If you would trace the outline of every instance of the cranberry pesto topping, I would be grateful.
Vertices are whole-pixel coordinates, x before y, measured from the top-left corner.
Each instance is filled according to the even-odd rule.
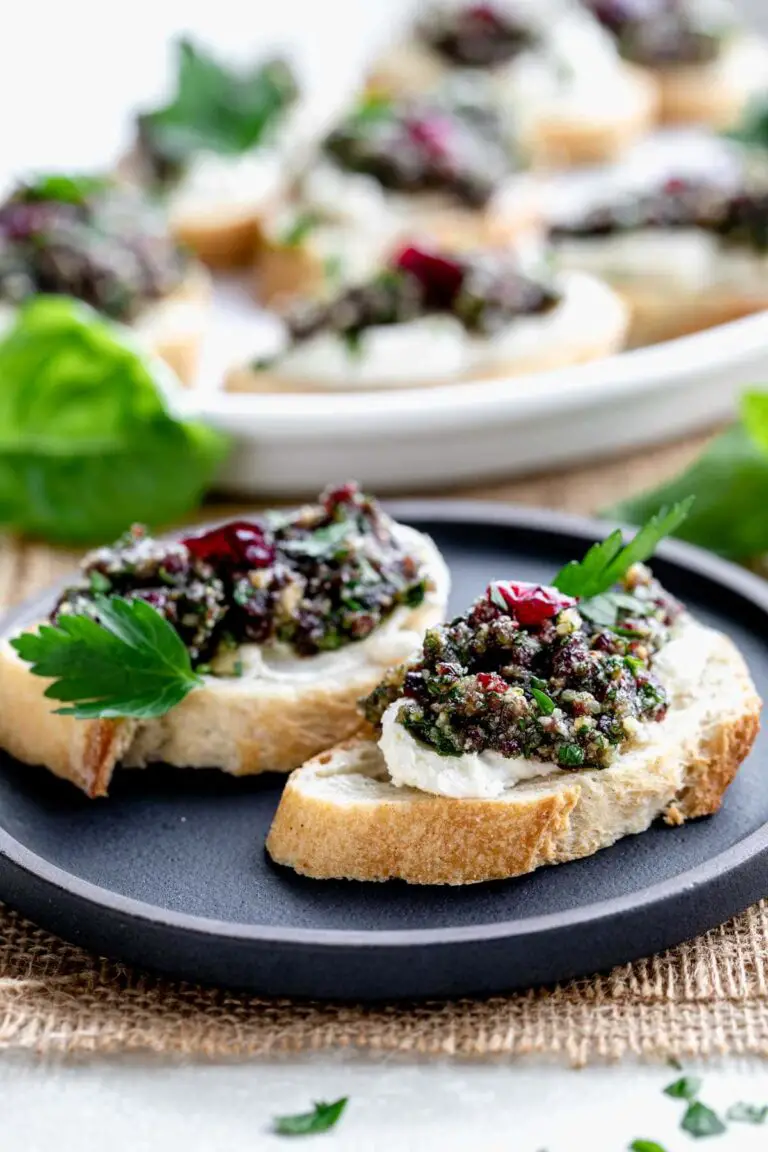
[[[456,316],[469,333],[481,336],[493,335],[519,317],[546,313],[558,305],[561,298],[556,289],[521,272],[515,253],[496,250],[449,254],[423,246],[408,245],[393,256],[387,268],[369,282],[346,289],[329,302],[303,302],[295,306],[286,317],[290,344],[297,344],[325,331],[337,332],[354,352],[361,335],[367,328],[409,322],[433,313]]]
[[[377,725],[388,706],[404,698],[396,717],[414,738],[446,757],[492,750],[506,757],[538,758],[568,769],[608,766],[622,746],[629,742],[640,723],[663,720],[668,707],[667,693],[652,673],[654,654],[668,641],[670,627],[683,610],[642,565],[635,565],[612,591],[582,604],[552,588],[519,582],[494,583],[466,615],[428,630],[420,658],[391,672],[363,704],[367,719]]]
[[[639,194],[620,197],[594,206],[578,219],[558,222],[552,229],[552,239],[585,238],[600,237],[647,228],[677,229],[682,228],[699,228],[713,233],[726,243],[751,248],[759,252],[768,251],[768,191],[763,189],[727,189],[712,182],[686,177],[670,177],[657,189]]]
[[[476,68],[488,68],[507,63],[524,51],[536,46],[537,38],[532,29],[523,22],[515,20],[514,14],[499,5],[491,3],[470,3],[463,5],[439,6],[422,21],[420,30],[422,38],[450,63],[463,67]]]
[[[131,321],[144,306],[174,291],[187,271],[187,258],[173,241],[160,217],[138,194],[116,188],[108,182],[90,178],[54,176],[20,187],[0,205],[0,300],[15,306],[37,293],[64,294],[78,298],[114,320]]]
[[[588,5],[606,29],[611,32],[623,57],[635,63],[654,68],[707,64],[717,59],[727,38],[733,31],[733,22],[723,15],[723,10],[712,4],[703,4],[698,0],[589,0]]]
[[[318,502],[289,513],[268,513],[252,520],[233,521],[176,542],[156,541],[137,525],[115,545],[91,552],[83,562],[84,583],[65,590],[53,614],[53,619],[64,613],[88,613],[99,594],[145,599],[171,623],[185,643],[196,666],[204,665],[242,644],[286,645],[302,658],[333,650],[367,637],[400,606],[415,607],[424,601],[430,584],[419,559],[406,551],[396,532],[396,526],[373,499],[363,495],[353,483],[326,490]]]
[[[441,193],[473,208],[483,208],[513,169],[513,162],[499,117],[490,107],[458,102],[446,95],[442,98],[393,102],[374,97],[362,102],[327,138],[324,145],[327,155],[343,169],[371,176],[387,189],[405,193]]]

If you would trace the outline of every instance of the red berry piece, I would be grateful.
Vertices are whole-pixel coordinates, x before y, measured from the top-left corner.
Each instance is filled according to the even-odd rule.
[[[556,588],[527,582],[496,582],[487,588],[487,598],[498,607],[508,612],[522,625],[539,625],[577,603],[576,599],[562,594]]]
[[[502,694],[506,692],[509,686],[505,680],[499,675],[492,673],[477,673],[476,680],[479,686],[484,691]]]
[[[425,305],[430,308],[441,308],[450,309],[461,289],[465,273],[463,266],[458,261],[415,246],[407,246],[394,258],[394,267],[407,272],[417,280],[422,289]]]
[[[275,561],[275,547],[263,527],[257,523],[245,521],[232,521],[199,535],[185,538],[182,543],[196,560],[209,564],[214,568],[225,566],[231,567],[262,568],[268,567]]]

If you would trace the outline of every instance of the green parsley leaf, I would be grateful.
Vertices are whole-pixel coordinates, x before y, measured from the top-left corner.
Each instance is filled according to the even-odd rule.
[[[691,1101],[696,1098],[700,1090],[702,1082],[701,1078],[697,1077],[683,1077],[670,1084],[664,1089],[664,1093],[669,1097]]]
[[[739,422],[711,441],[697,460],[674,479],[650,491],[628,499],[604,512],[606,516],[640,524],[661,508],[690,494],[695,495],[696,502],[687,520],[674,531],[676,536],[731,559],[745,560],[768,552],[768,517],[764,514],[768,503],[768,391],[751,391],[742,396]]]
[[[98,570],[95,570],[90,573],[89,580],[89,584],[90,590],[94,593],[106,593],[110,591],[111,587],[111,582],[108,577]]]
[[[644,669],[644,664],[642,660],[636,657],[630,655],[624,656],[624,665],[635,675]]]
[[[654,1141],[642,1139],[637,1139],[630,1144],[628,1152],[665,1152],[664,1147],[658,1143]]]
[[[285,247],[293,248],[301,246],[308,237],[322,221],[318,213],[312,210],[307,210],[299,213],[291,223],[281,234],[277,242]]]
[[[541,712],[546,715],[551,715],[554,711],[556,706],[551,697],[537,687],[531,687],[531,693],[538,705]]]
[[[628,544],[624,545],[621,530],[617,529],[604,540],[593,545],[581,561],[572,561],[562,568],[553,581],[554,586],[565,594],[588,600],[598,596],[605,592],[624,575],[631,566],[649,558],[663,537],[675,531],[687,516],[694,498],[690,496],[671,507],[661,509],[649,519]]]
[[[340,333],[350,359],[359,359],[362,354],[362,329],[351,329]]]
[[[81,719],[132,717],[146,719],[164,715],[203,681],[192,670],[189,653],[173,627],[150,605],[141,599],[127,600],[117,596],[96,596],[93,615],[63,614],[55,625],[42,625],[37,633],[27,632],[10,641],[21,658],[30,664],[32,674],[52,678],[53,683],[44,690],[46,697],[74,705],[55,711]]]
[[[200,423],[176,419],[169,411],[157,382],[163,367],[138,352],[125,333],[86,306],[69,298],[39,296],[21,309],[14,325],[0,343],[0,525],[55,541],[88,544],[116,538],[135,521],[155,525],[173,522],[198,504],[226,450],[226,440]]]
[[[53,201],[81,206],[86,203],[91,197],[107,190],[112,182],[107,176],[84,174],[51,173],[38,175],[31,179],[24,181],[21,191],[21,197],[25,202],[44,201]]]
[[[343,1097],[332,1103],[316,1102],[311,1112],[280,1116],[275,1118],[273,1124],[273,1131],[278,1135],[299,1136],[324,1132],[334,1127],[340,1118],[348,1102],[348,1097]]]
[[[742,1102],[739,1102],[729,1107],[726,1113],[726,1119],[735,1122],[742,1122],[757,1125],[761,1125],[765,1123],[768,1118],[768,1106],[757,1106]]]
[[[294,540],[283,541],[281,546],[288,552],[295,551],[312,558],[320,558],[333,556],[341,549],[346,549],[351,534],[354,530],[354,523],[347,519],[342,519],[315,530],[310,534]]]
[[[558,760],[561,765],[568,767],[580,767],[584,760],[584,750],[578,745],[572,744],[570,745],[564,745],[559,749],[558,756]]]
[[[579,613],[601,627],[611,627],[616,624],[619,613],[622,609],[632,616],[647,616],[651,609],[637,598],[629,594],[616,591],[609,591],[579,603]]]
[[[181,169],[197,152],[208,151],[225,155],[238,155],[262,143],[267,133],[274,128],[297,96],[297,86],[289,66],[282,60],[272,60],[243,71],[228,69],[187,39],[181,38],[177,45],[177,78],[175,95],[169,105],[139,116],[139,134],[150,155],[159,159],[173,171]]]
[[[750,147],[763,148],[768,148],[768,101],[763,93],[749,101],[736,126],[724,134],[728,137]]]
[[[694,1138],[702,1138],[721,1134],[726,1131],[726,1127],[714,1111],[699,1101],[692,1101],[688,1106],[680,1126],[685,1131]]]

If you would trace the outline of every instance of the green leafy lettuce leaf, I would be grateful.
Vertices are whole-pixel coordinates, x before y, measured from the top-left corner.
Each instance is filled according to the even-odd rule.
[[[695,496],[695,503],[686,520],[671,531],[678,537],[732,559],[742,560],[757,557],[768,549],[768,392],[750,391],[742,399],[740,421],[714,439],[695,462],[675,478],[650,491],[628,499],[606,510],[604,514],[610,518],[642,523],[661,509],[691,494]]]
[[[280,60],[271,60],[242,71],[227,68],[187,39],[181,38],[177,45],[177,69],[176,92],[169,105],[139,116],[140,135],[150,151],[172,168],[179,169],[199,151],[208,151],[228,155],[238,155],[258,144],[297,97],[296,82],[288,65]]]
[[[0,525],[56,541],[83,545],[115,538],[135,521],[156,525],[176,520],[198,504],[227,448],[225,440],[197,422],[178,420],[169,411],[156,383],[154,362],[138,353],[120,330],[80,303],[64,297],[38,297],[21,310],[14,326],[0,342]]]
[[[693,502],[693,497],[689,495],[669,507],[661,507],[650,516],[628,544],[624,544],[621,530],[617,529],[604,540],[593,544],[581,561],[571,561],[561,569],[552,584],[564,594],[586,600],[601,596],[628,571],[633,564],[642,562],[651,556],[662,539],[676,530],[685,519]]]
[[[273,1124],[274,1133],[281,1135],[296,1136],[307,1135],[324,1132],[335,1126],[342,1114],[349,1099],[345,1097],[331,1103],[316,1102],[311,1112],[275,1117]]]
[[[72,705],[55,711],[81,719],[132,717],[147,719],[164,715],[203,680],[192,671],[189,653],[174,628],[152,607],[142,599],[126,600],[116,596],[96,596],[93,615],[61,615],[56,625],[42,625],[37,633],[26,632],[11,641],[20,657],[31,664],[31,673],[54,679],[44,692],[47,697]]]

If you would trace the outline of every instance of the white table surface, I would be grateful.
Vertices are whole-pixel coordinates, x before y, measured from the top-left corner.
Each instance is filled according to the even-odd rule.
[[[148,1058],[51,1062],[15,1053],[0,1054],[0,1098],[4,1103],[0,1145],[1,1152],[177,1152],[264,1152],[291,1144],[268,1134],[271,1115],[303,1110],[312,1099],[352,1098],[347,1113],[335,1133],[310,1139],[307,1147],[346,1152],[425,1152],[430,1149],[494,1152],[622,1152],[637,1136],[656,1140],[669,1152],[699,1147],[678,1128],[683,1106],[661,1092],[677,1074],[667,1067],[631,1064],[578,1071],[528,1062],[472,1064],[371,1059],[348,1053],[229,1065],[172,1065]],[[335,99],[348,88],[372,40],[410,0],[280,0],[280,4],[243,4],[241,0],[140,0],[121,6],[94,0],[45,1],[10,5],[0,43],[0,174],[29,167],[95,165],[116,155],[128,137],[132,105],[153,101],[166,85],[169,37],[182,30],[246,60],[262,42],[289,43],[322,98]],[[705,1068],[705,1101],[722,1110],[737,1100],[768,1104],[768,1064],[730,1062]],[[709,1146],[719,1151],[768,1149],[768,1129],[736,1125]],[[744,6],[768,22],[766,0],[744,0]]]

